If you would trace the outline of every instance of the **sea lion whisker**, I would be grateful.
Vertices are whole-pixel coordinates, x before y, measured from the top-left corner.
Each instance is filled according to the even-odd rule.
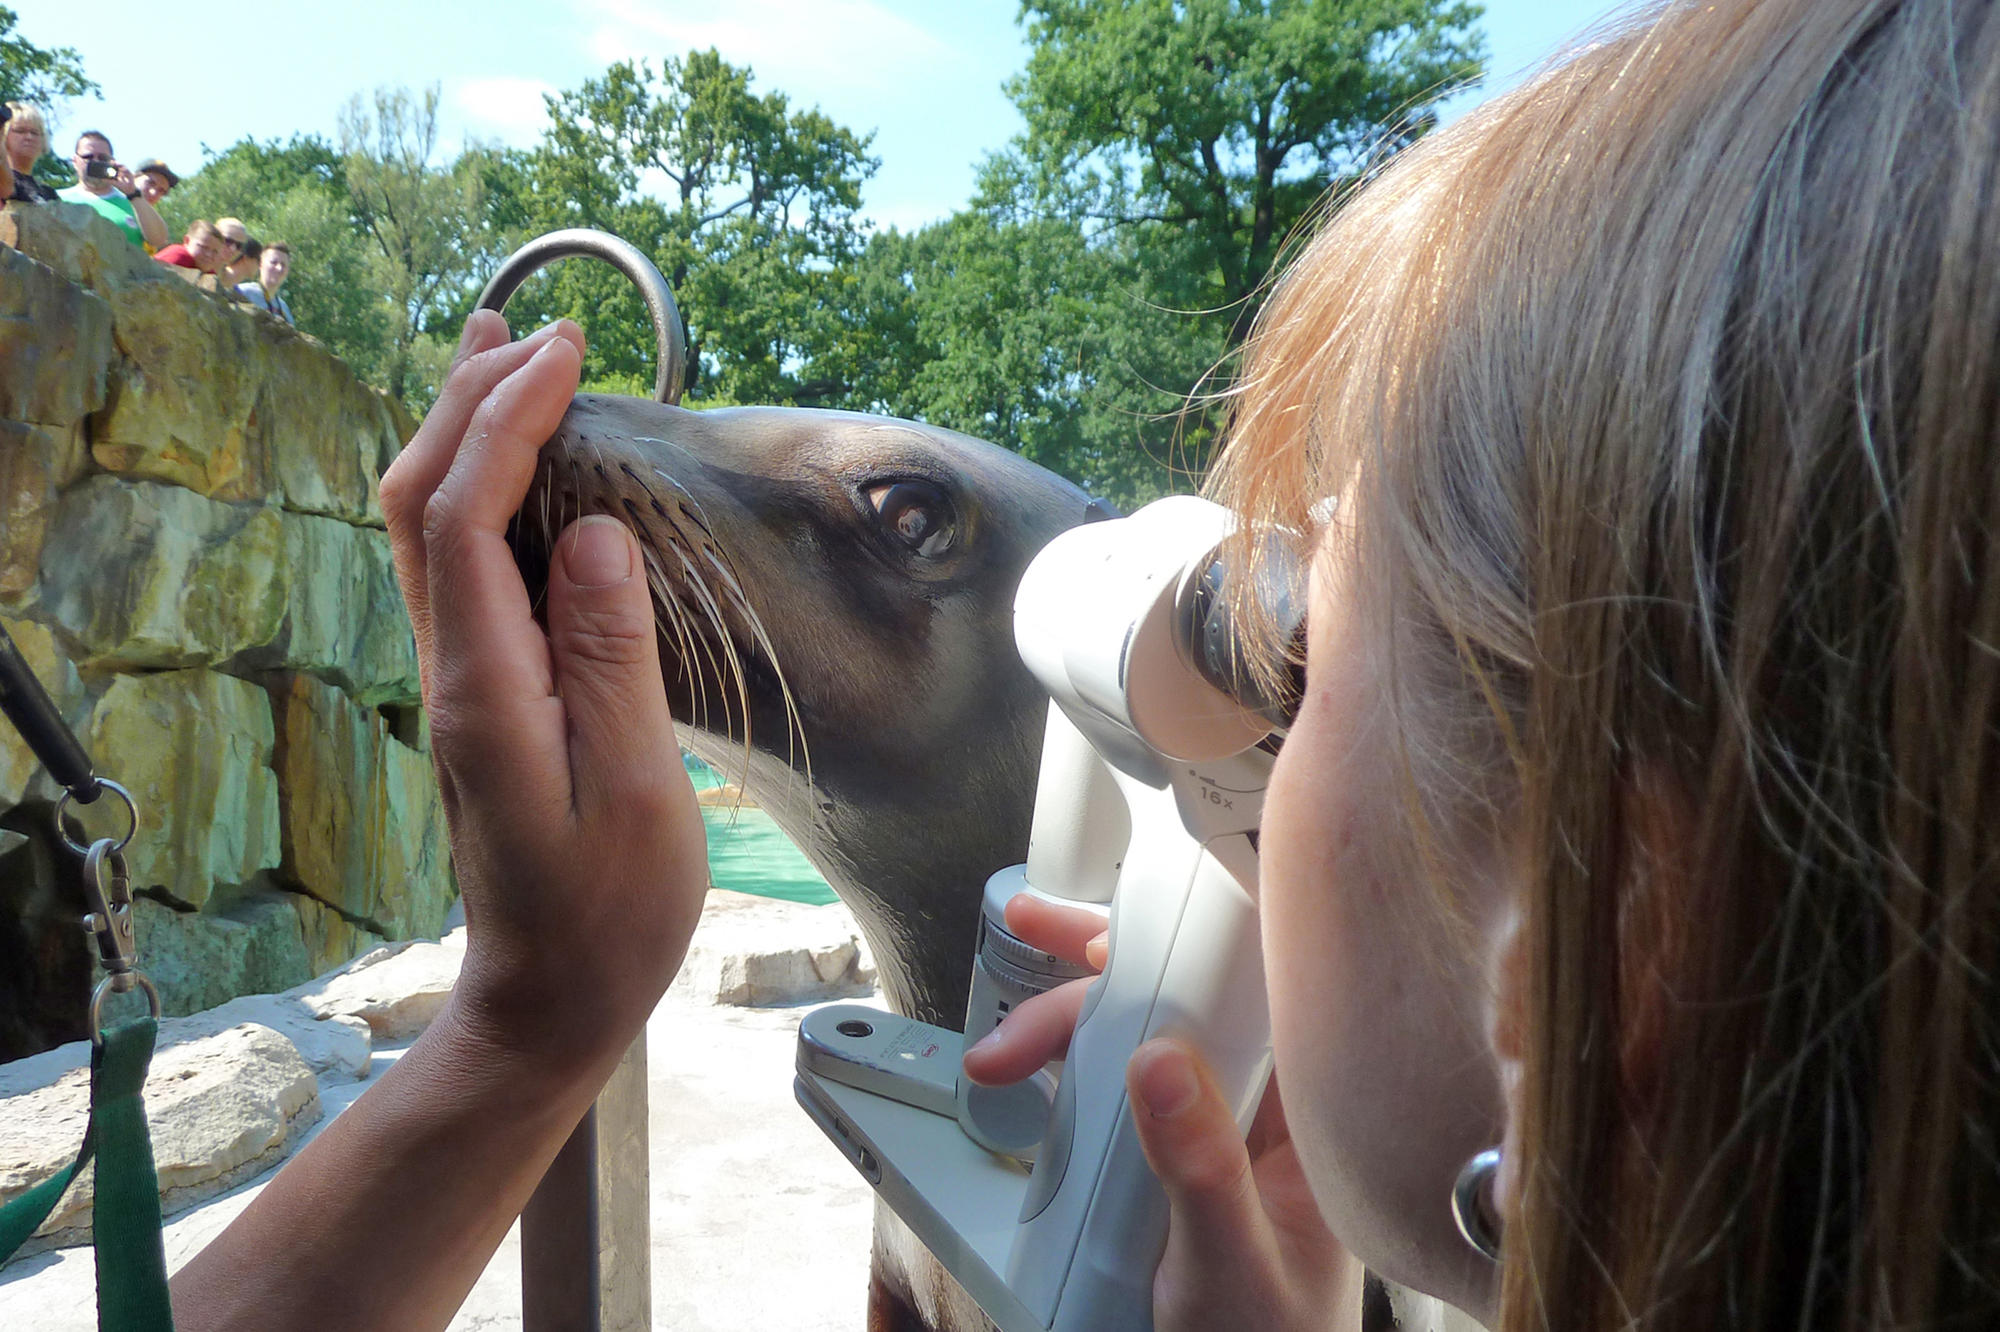
[[[750,723],[747,693],[742,686],[740,666],[735,653],[726,649],[732,636],[724,613],[679,542],[669,543],[685,573],[678,590],[694,602],[687,610],[702,617],[713,628],[716,639],[723,649],[719,653],[710,649],[708,634],[697,635],[717,687],[717,700],[722,706],[725,723],[724,734],[733,715],[729,705],[728,683],[731,673],[736,674],[739,691],[744,693],[742,721],[747,745]]]
[[[708,579],[703,577],[681,545],[676,543],[674,548],[686,572],[687,590],[694,595],[697,609],[712,625],[721,643],[727,645],[734,640],[723,605],[716,598]],[[741,705],[746,765],[749,761],[752,743],[749,683],[739,654],[733,651],[724,651],[717,674],[718,692],[728,716],[729,686],[732,682]],[[760,635],[762,630],[732,579],[732,604]]]
[[[788,764],[796,762],[802,764],[808,783],[811,779],[810,750],[795,697],[778,656],[775,645],[750,602],[732,562],[716,547],[704,545],[700,551],[709,564],[722,578],[754,641],[770,663],[779,688],[786,717]]]
[[[679,648],[681,677],[688,685],[692,706],[698,711],[693,723],[700,729],[708,729],[708,692],[703,686],[703,659],[719,675],[720,669],[708,644],[706,635],[695,632],[690,609],[681,601],[681,589],[667,574],[655,550],[647,549],[649,589],[653,592],[657,618],[663,619],[673,628]],[[670,541],[670,545],[685,565],[685,556]]]
[[[672,586],[660,564],[657,552],[642,547],[642,557],[645,562],[649,595],[655,609],[655,616],[664,629],[671,629],[679,648],[676,654],[681,678],[693,682],[691,663],[694,653],[684,612],[679,605]]]

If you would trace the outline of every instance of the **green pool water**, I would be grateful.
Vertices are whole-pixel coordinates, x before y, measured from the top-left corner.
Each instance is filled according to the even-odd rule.
[[[715,886],[735,891],[812,904],[828,904],[837,900],[831,888],[763,810],[754,808],[704,807],[702,811],[707,830],[710,877]],[[722,784],[718,774],[693,756],[684,759],[696,791],[714,788]]]

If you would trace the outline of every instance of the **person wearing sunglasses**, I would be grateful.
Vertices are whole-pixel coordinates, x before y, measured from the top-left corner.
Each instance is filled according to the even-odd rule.
[[[129,241],[151,254],[169,243],[169,232],[156,210],[143,198],[130,170],[116,161],[109,139],[94,129],[78,136],[71,161],[78,178],[77,184],[58,192],[59,199],[91,207],[119,228]]]

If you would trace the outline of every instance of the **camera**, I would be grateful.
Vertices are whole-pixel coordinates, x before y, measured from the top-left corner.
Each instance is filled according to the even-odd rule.
[[[85,163],[85,177],[93,179],[107,179],[114,178],[118,172],[118,165],[114,162],[102,159],[92,159]]]
[[[801,1024],[795,1091],[801,1105],[1004,1332],[1151,1332],[1151,1282],[1166,1240],[1167,1202],[1140,1149],[1123,1080],[1131,1053],[1147,1039],[1173,1035],[1200,1050],[1244,1130],[1261,1102],[1272,1064],[1255,895],[1262,798],[1296,698],[1256,686],[1224,586],[1220,552],[1235,522],[1225,509],[1190,496],[1161,499],[1127,518],[1079,526],[1054,539],[1026,570],[1015,601],[1016,646],[1052,697],[1026,863],[996,872],[987,888],[965,1034],[851,1004],[818,1009]],[[1061,982],[1065,970],[1004,931],[1004,902],[1022,892],[1108,912],[1109,962],[1087,991],[1068,1056],[1050,1090],[1037,1078],[1010,1088],[971,1088],[957,1070],[962,1047],[1028,994]],[[1240,594],[1258,598],[1281,627],[1302,627],[1302,566],[1274,545]]]

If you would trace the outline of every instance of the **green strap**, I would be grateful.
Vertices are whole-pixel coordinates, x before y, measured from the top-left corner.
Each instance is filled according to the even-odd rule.
[[[148,1016],[120,1023],[107,1030],[93,1062],[92,1118],[98,1159],[93,1215],[100,1329],[104,1332],[172,1332],[173,1326],[165,1266],[158,1184],[141,1094],[154,1048],[157,1022]]]
[[[93,1212],[100,1332],[172,1332],[173,1325],[166,1277],[157,1180],[141,1095],[157,1035],[157,1021],[147,1016],[111,1026],[92,1052],[91,1120],[76,1162],[0,1209],[0,1263],[6,1262],[48,1216],[80,1168],[95,1156],[97,1160]]]

